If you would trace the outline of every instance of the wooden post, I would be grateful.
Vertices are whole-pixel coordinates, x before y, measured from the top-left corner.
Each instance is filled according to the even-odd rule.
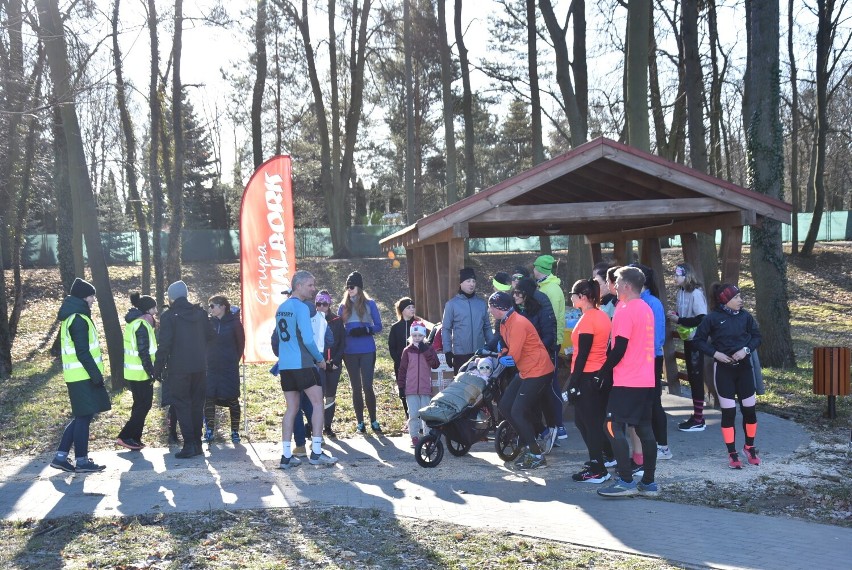
[[[663,306],[664,314],[667,314],[667,297],[665,293],[665,288],[660,240],[656,237],[642,240],[641,253],[643,263],[653,270],[656,289],[660,295],[660,300]],[[678,378],[678,370],[675,355],[675,348],[671,335],[667,334],[663,347],[664,367],[669,393],[680,396],[680,384]]]
[[[743,226],[734,226],[727,229],[722,233],[723,237],[721,246],[722,282],[737,285],[739,278],[741,267]]]

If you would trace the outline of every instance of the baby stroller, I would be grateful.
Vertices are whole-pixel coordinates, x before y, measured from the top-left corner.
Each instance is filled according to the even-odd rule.
[[[488,432],[496,428],[496,408],[503,391],[513,373],[514,368],[508,368],[498,363],[493,367],[491,374],[487,379],[481,379],[481,389],[477,383],[478,376],[468,373],[468,369],[474,369],[475,356],[461,368],[453,384],[456,392],[460,390],[475,394],[471,401],[456,411],[436,403],[450,388],[450,386],[433,399],[431,404],[420,411],[429,431],[418,443],[415,448],[415,458],[421,467],[435,467],[442,461],[444,453],[444,445],[442,435],[451,454],[459,457],[467,454],[473,444],[486,438]],[[487,356],[497,356],[493,352]]]

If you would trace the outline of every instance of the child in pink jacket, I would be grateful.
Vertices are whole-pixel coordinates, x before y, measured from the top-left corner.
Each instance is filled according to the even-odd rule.
[[[400,390],[404,390],[409,412],[409,418],[408,427],[412,442],[412,447],[416,446],[419,441],[420,432],[422,423],[420,419],[419,410],[428,405],[431,399],[432,383],[431,370],[439,367],[440,364],[435,349],[425,341],[427,331],[424,325],[419,322],[411,325],[409,343],[402,352],[397,379],[397,383]]]

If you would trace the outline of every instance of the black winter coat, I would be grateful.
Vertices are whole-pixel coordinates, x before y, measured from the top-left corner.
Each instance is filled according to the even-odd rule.
[[[326,321],[333,336],[333,344],[330,346],[325,346],[324,357],[331,360],[332,364],[338,368],[342,367],[342,362],[345,346],[345,325],[342,319],[331,311],[326,312]]]
[[[86,416],[112,409],[109,396],[104,385],[96,386],[90,381],[65,383],[69,393],[72,415],[77,416]],[[103,380],[103,376],[97,366],[89,350],[89,326],[82,318],[75,318],[68,329],[78,359],[91,378]],[[72,296],[66,296],[59,310],[58,319],[61,323],[73,314],[82,314],[91,318],[90,307],[86,301]],[[102,354],[106,353],[105,347],[102,347]]]
[[[209,347],[207,354],[207,368],[206,399],[225,399],[238,398],[240,394],[240,386],[239,363],[245,347],[245,335],[243,327],[237,315],[227,311],[221,318],[211,317],[210,322],[215,333],[215,337]]]
[[[206,371],[206,357],[208,344],[214,339],[215,333],[209,322],[207,312],[198,305],[190,304],[186,297],[180,297],[162,314],[155,366],[155,375],[161,375],[165,369],[168,376],[178,376]]]

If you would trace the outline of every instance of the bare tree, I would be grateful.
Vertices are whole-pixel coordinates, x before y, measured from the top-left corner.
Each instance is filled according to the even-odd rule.
[[[409,225],[421,217],[422,207],[421,201],[416,199],[415,193],[414,172],[418,154],[415,149],[414,91],[413,83],[412,40],[412,25],[410,11],[409,0],[402,0],[403,4],[404,87],[405,119],[406,130],[404,182],[406,201],[406,221]]]
[[[120,0],[115,0],[112,15],[113,49],[113,60],[115,68],[117,105],[119,110],[126,151],[124,166],[128,188],[129,198],[139,236],[142,258],[142,290],[143,294],[149,294],[151,289],[151,257],[147,218],[143,206],[138,186],[137,159],[137,144],[132,120],[127,106],[126,87],[124,80],[122,59],[118,39],[118,25],[120,6]]]
[[[155,0],[147,0],[147,20],[150,42],[150,66],[149,89],[148,93],[150,112],[149,180],[152,203],[152,238],[156,296],[158,305],[164,305],[165,279],[163,264],[161,240],[163,217],[163,196],[158,157],[161,144],[161,133],[163,120],[159,86],[159,47],[157,25],[157,14]]]
[[[350,185],[354,170],[354,154],[363,103],[364,75],[367,53],[367,28],[372,1],[352,2],[349,26],[349,104],[346,109],[341,105],[338,82],[339,66],[338,62],[336,25],[336,0],[328,0],[329,59],[330,97],[327,109],[325,98],[325,87],[321,84],[309,24],[309,12],[307,0],[302,0],[300,10],[290,0],[276,0],[277,4],[299,29],[305,50],[321,149],[321,162],[320,183],[328,209],[332,245],[335,257],[348,257],[347,231],[350,226]],[[341,111],[345,111],[344,128],[340,128]]]
[[[71,72],[68,60],[66,43],[58,9],[58,0],[36,0],[40,25],[40,36],[45,46],[50,73],[59,102],[68,151],[71,191],[78,196],[89,262],[99,304],[108,349],[113,389],[123,388],[123,336],[110,284],[108,271],[100,240],[100,233],[94,200],[73,94],[69,80]]]
[[[459,53],[459,60],[463,86],[462,101],[462,113],[464,121],[464,148],[465,196],[474,195],[476,182],[476,161],[474,151],[475,140],[473,110],[473,98],[470,80],[470,73],[467,48],[465,47],[462,26],[462,0],[455,0],[454,11],[454,26],[456,43]]]
[[[446,15],[446,0],[437,0],[438,24],[438,31],[440,39],[441,73],[444,135],[446,159],[446,200],[447,206],[458,201],[458,181],[457,158],[455,146],[454,119],[455,100],[451,86],[453,78],[453,64],[450,46],[448,42]]]
[[[172,115],[171,120],[174,156],[172,180],[169,194],[171,209],[170,238],[166,266],[167,281],[174,282],[181,278],[182,269],[181,265],[182,251],[181,235],[184,222],[183,193],[185,145],[184,141],[183,108],[183,89],[181,77],[183,10],[183,0],[175,0],[174,31],[172,50]]]
[[[267,73],[266,29],[267,25],[267,0],[257,0],[257,18],[255,26],[255,59],[256,75],[253,92],[251,114],[252,140],[254,167],[258,168],[264,161],[262,138],[262,126],[261,117],[263,102],[263,96]]]
[[[792,218],[791,252],[795,255],[799,252],[798,215],[801,209],[801,204],[799,176],[799,146],[800,126],[798,78],[794,47],[794,0],[788,0],[788,25],[787,44],[790,67],[791,107],[791,123],[790,140],[791,155],[790,162],[790,185],[793,209]]]
[[[814,203],[813,214],[808,232],[802,246],[801,255],[808,256],[812,254],[821,223],[825,202],[825,189],[824,180],[827,148],[826,140],[829,129],[828,109],[833,92],[843,83],[841,79],[834,88],[829,88],[832,76],[844,53],[852,40],[852,35],[847,35],[840,46],[835,49],[835,39],[839,25],[839,20],[847,2],[842,0],[839,5],[833,0],[816,0],[818,23],[816,39],[816,67],[815,72],[817,119],[814,167],[811,173],[814,191]],[[846,68],[844,75],[849,73],[850,68]]]
[[[783,179],[783,135],[780,121],[779,0],[746,0],[748,42],[746,75],[744,79],[743,118],[748,139],[747,155],[750,177],[750,189],[780,199]],[[788,299],[786,263],[782,248],[780,223],[764,217],[760,224],[751,227],[751,269],[755,284],[756,314],[762,326],[761,362],[766,366],[781,367],[795,366],[790,329],[790,313]]]

